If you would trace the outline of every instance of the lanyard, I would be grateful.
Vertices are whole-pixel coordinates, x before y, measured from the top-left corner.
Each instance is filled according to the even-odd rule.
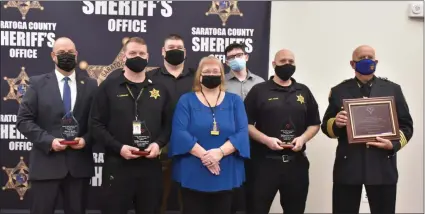
[[[131,96],[134,100],[135,102],[135,119],[137,122],[138,118],[137,108],[138,106],[138,101],[142,94],[144,90],[144,88],[141,89],[136,99],[133,94],[128,85],[127,83],[126,85],[127,89]]]
[[[217,105],[219,99],[221,94],[221,89],[217,97],[216,103],[214,107],[215,108],[211,107],[211,106],[207,99],[205,95],[202,91],[201,89],[201,92],[207,103],[212,113],[213,121],[213,123],[216,123],[215,116],[215,112],[214,110]]]

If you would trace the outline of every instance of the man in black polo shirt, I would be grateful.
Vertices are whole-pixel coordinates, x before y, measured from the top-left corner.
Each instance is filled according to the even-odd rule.
[[[159,68],[153,70],[148,72],[147,74],[153,81],[158,82],[162,84],[166,87],[170,94],[172,98],[172,103],[174,107],[180,97],[180,96],[192,90],[193,83],[195,70],[185,67],[186,54],[186,50],[184,46],[184,42],[182,37],[176,34],[171,34],[165,38],[164,43],[164,47],[162,47],[162,54],[164,58],[164,65]]]
[[[176,34],[171,34],[164,39],[164,46],[162,49],[162,54],[164,58],[164,65],[157,69],[148,72],[147,74],[153,81],[164,85],[171,96],[170,104],[174,107],[177,103],[181,95],[191,91],[192,89],[194,78],[194,70],[185,68],[186,50],[184,46],[184,42],[182,37]],[[162,214],[166,211],[168,200],[171,190],[171,185],[172,181],[171,176],[171,160],[168,159],[167,146],[161,150],[161,158],[163,166],[164,182],[164,189],[163,200],[161,210]]]
[[[103,180],[102,185],[105,205],[102,214],[126,214],[129,205],[133,204],[137,214],[149,214],[158,213],[160,208],[162,191],[162,175],[161,164],[158,158],[161,149],[169,140],[171,125],[171,109],[169,103],[170,97],[167,90],[161,85],[147,78],[144,71],[148,61],[148,55],[146,43],[142,38],[134,37],[129,39],[124,46],[125,60],[125,65],[121,74],[107,79],[100,85],[92,106],[91,115],[91,125],[94,139],[105,146],[105,161],[103,169]]]
[[[247,95],[245,102],[249,125],[249,132],[251,139],[251,160],[247,167],[247,214],[268,214],[275,195],[279,190],[281,206],[285,213],[296,214],[303,214],[307,197],[309,184],[309,162],[305,154],[306,143],[318,133],[321,122],[317,103],[308,87],[297,82],[291,77],[295,71],[295,62],[293,53],[288,50],[282,50],[276,53],[273,65],[276,74],[268,81],[255,85]]]

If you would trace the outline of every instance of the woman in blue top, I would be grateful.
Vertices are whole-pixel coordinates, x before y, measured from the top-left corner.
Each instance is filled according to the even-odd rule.
[[[173,179],[181,185],[183,208],[183,214],[231,214],[232,190],[241,186],[245,179],[244,159],[250,156],[247,117],[242,99],[235,94],[225,92],[224,85],[224,69],[222,64],[216,57],[210,56],[202,58],[196,73],[192,92],[186,93],[180,98],[175,110],[172,127],[172,131],[169,149],[169,154],[173,159]]]

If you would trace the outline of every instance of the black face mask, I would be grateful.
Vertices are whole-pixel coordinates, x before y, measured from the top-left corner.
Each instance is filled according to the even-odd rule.
[[[58,55],[57,56],[57,67],[67,72],[70,72],[75,69],[76,65],[76,59],[74,54],[66,53]]]
[[[172,50],[166,51],[165,60],[170,64],[175,66],[180,64],[185,60],[184,51],[178,49],[174,49]]]
[[[277,66],[276,64],[275,69],[275,73],[281,80],[286,81],[290,79],[294,73],[296,68],[294,65],[288,64],[284,64],[286,65]]]
[[[202,80],[201,84],[210,89],[213,89],[217,87],[221,84],[221,76],[217,76],[207,75],[206,76],[202,76]]]
[[[129,58],[128,57],[125,63],[126,67],[127,67],[131,70],[136,73],[142,72],[146,67],[148,63],[147,59],[142,58],[138,56],[137,57]]]

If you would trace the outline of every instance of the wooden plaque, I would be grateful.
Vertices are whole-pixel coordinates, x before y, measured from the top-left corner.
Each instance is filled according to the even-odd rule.
[[[344,110],[347,112],[348,121],[346,127],[347,129],[348,143],[357,143],[376,142],[376,137],[381,137],[390,140],[399,140],[400,138],[399,128],[397,114],[395,104],[394,97],[375,97],[371,98],[345,99],[343,101]]]

